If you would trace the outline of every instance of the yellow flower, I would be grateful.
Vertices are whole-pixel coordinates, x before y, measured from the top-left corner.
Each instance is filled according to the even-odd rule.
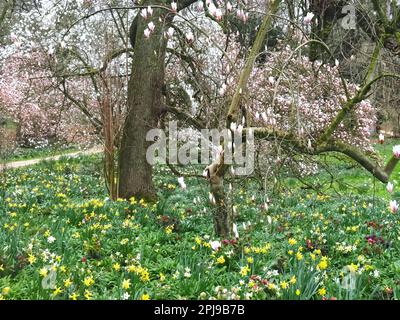
[[[248,263],[251,264],[255,261],[254,260],[252,257],[248,257],[247,260]]]
[[[291,255],[293,255],[294,251],[293,253],[293,250],[288,250],[288,254]]]
[[[288,242],[290,245],[294,245],[298,242],[293,238],[289,238]]]
[[[133,273],[137,272],[138,267],[137,269],[137,267],[133,265],[129,265],[128,267],[127,265],[127,269],[128,273]]]
[[[62,293],[62,289],[60,287],[56,287],[54,291],[53,290],[53,295],[56,296]]]
[[[299,252],[297,252],[296,255],[297,260],[299,260],[299,261],[303,259],[303,254]]]
[[[74,293],[73,293],[68,297],[72,300],[78,300],[76,299],[80,296],[78,294]]]
[[[246,276],[251,270],[247,264],[245,267],[242,267],[240,273],[242,276]]]
[[[68,279],[64,280],[64,285],[67,289],[70,285],[71,287],[72,282],[69,277]]]
[[[84,285],[88,287],[89,287],[94,284],[94,280],[92,276],[87,276],[89,277],[85,277],[85,279],[83,281]]]
[[[32,264],[36,262],[36,257],[34,255],[30,254],[28,256],[28,261],[31,265]]]
[[[119,263],[115,263],[114,265],[113,263],[113,268],[115,271],[119,271],[120,269],[121,268]]]
[[[144,294],[141,296],[141,300],[150,300],[150,295],[146,294]]]
[[[318,268],[321,270],[326,270],[324,269],[328,268],[328,259],[326,257],[322,257],[321,261],[318,264]]]
[[[142,282],[146,282],[150,281],[149,273],[147,269],[143,268],[142,267],[140,274],[140,279]]]
[[[326,295],[327,292],[324,286],[322,289],[321,287],[318,291],[319,295],[322,296]]]
[[[268,285],[268,289],[273,290],[277,289],[276,288],[276,285],[274,283],[270,282]]]
[[[358,265],[356,265],[352,263],[351,264],[347,266],[350,272],[357,272],[358,268]]]
[[[159,279],[161,282],[165,281],[166,278],[164,274],[162,273],[159,274]]]
[[[2,290],[2,294],[4,295],[8,295],[11,290],[10,287],[4,287]]]
[[[297,281],[296,277],[297,276],[293,275],[290,280],[291,285],[292,284],[295,284]]]
[[[130,279],[124,279],[122,283],[122,288],[126,290],[129,289],[130,285]]]
[[[65,266],[60,266],[60,271],[63,273],[65,273],[67,270]]]
[[[47,268],[42,268],[39,270],[39,274],[43,277],[46,277],[48,273],[48,272]]]
[[[132,205],[135,205],[137,202],[135,198],[136,197],[131,197],[129,200]]]
[[[298,297],[300,294],[300,290],[298,288],[295,293]]]
[[[0,266],[0,271],[4,271],[4,265],[2,263]]]
[[[217,259],[217,263],[220,264],[224,264],[225,263],[225,259],[223,255],[222,255]]]
[[[86,300],[90,300],[92,299],[92,295],[93,295],[90,291],[86,289],[84,293],[84,296]]]
[[[281,288],[283,289],[287,289],[289,285],[288,282],[284,281],[280,283]]]
[[[174,228],[174,225],[169,225],[171,226],[167,226],[165,229],[166,234],[171,234]]]

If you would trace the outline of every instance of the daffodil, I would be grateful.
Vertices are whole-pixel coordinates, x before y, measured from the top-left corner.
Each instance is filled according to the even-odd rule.
[[[122,288],[126,290],[129,289],[131,282],[130,284],[130,279],[124,279],[122,283]]]
[[[150,300],[150,295],[148,294],[144,294],[141,296],[141,300]]]
[[[225,259],[223,255],[222,255],[217,259],[217,263],[220,264],[224,264],[225,263]]]
[[[86,287],[89,287],[94,284],[94,280],[92,276],[87,276],[89,277],[85,277],[85,280],[84,278],[83,282]]]

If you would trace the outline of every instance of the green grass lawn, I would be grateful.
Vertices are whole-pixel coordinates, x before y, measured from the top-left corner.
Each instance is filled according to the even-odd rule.
[[[353,195],[368,195],[388,199],[390,198],[390,194],[387,193],[385,184],[376,179],[373,175],[345,155],[335,154],[330,154],[317,157],[318,162],[319,160],[321,170],[315,175],[304,178],[305,182],[317,187],[318,192],[336,196],[352,194]],[[374,147],[380,159],[382,166],[385,165],[392,155],[392,150],[394,145],[400,144],[400,139],[387,139],[384,145],[376,144]],[[293,188],[300,189],[305,186],[295,178],[291,177],[286,179],[286,184]],[[400,167],[397,166],[391,177],[391,182],[397,185],[400,181]],[[395,197],[400,198],[400,190],[395,191]]]
[[[264,196],[259,189],[251,185],[234,188],[229,197],[237,208],[239,240],[226,239],[218,250],[211,248],[215,240],[212,218],[214,209],[209,203],[207,181],[186,178],[187,190],[180,190],[176,179],[165,166],[157,169],[155,182],[159,191],[159,202],[147,203],[140,199],[113,202],[108,199],[101,174],[102,166],[100,157],[93,156],[42,163],[33,167],[9,171],[3,176],[0,196],[0,299],[318,299],[398,299],[400,295],[400,229],[398,216],[388,211],[388,200],[381,184],[376,183],[375,198],[368,174],[357,168],[346,170],[338,165],[338,178],[360,186],[367,184],[366,192],[324,195],[294,187],[273,199],[268,211],[262,208]],[[378,148],[384,156],[389,156],[391,145]],[[393,179],[399,179],[397,170]]]

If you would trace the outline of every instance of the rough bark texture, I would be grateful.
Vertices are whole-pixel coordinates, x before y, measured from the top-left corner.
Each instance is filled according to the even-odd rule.
[[[152,168],[146,159],[146,151],[151,142],[146,142],[146,135],[149,130],[157,127],[158,120],[163,104],[164,71],[166,47],[167,41],[163,36],[162,25],[158,22],[160,17],[164,20],[165,9],[155,9],[151,20],[156,22],[156,29],[147,40],[144,36],[144,31],[148,23],[140,15],[135,19],[137,26],[133,28],[136,32],[132,73],[128,88],[128,115],[124,126],[119,159],[119,196],[128,199],[133,196],[150,200],[154,200],[156,195],[152,179]],[[161,1],[152,4],[162,4]]]

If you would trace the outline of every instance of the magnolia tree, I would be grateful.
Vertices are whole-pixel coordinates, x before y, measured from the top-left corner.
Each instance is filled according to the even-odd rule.
[[[76,109],[71,107],[71,103],[58,91],[47,70],[42,68],[48,56],[40,52],[36,52],[26,56],[16,53],[6,59],[1,69],[0,90],[0,103],[3,107],[4,113],[8,118],[17,124],[17,137],[20,145],[31,146],[45,145],[52,141],[62,141],[72,143],[81,143],[87,141],[92,130],[77,111]]]

